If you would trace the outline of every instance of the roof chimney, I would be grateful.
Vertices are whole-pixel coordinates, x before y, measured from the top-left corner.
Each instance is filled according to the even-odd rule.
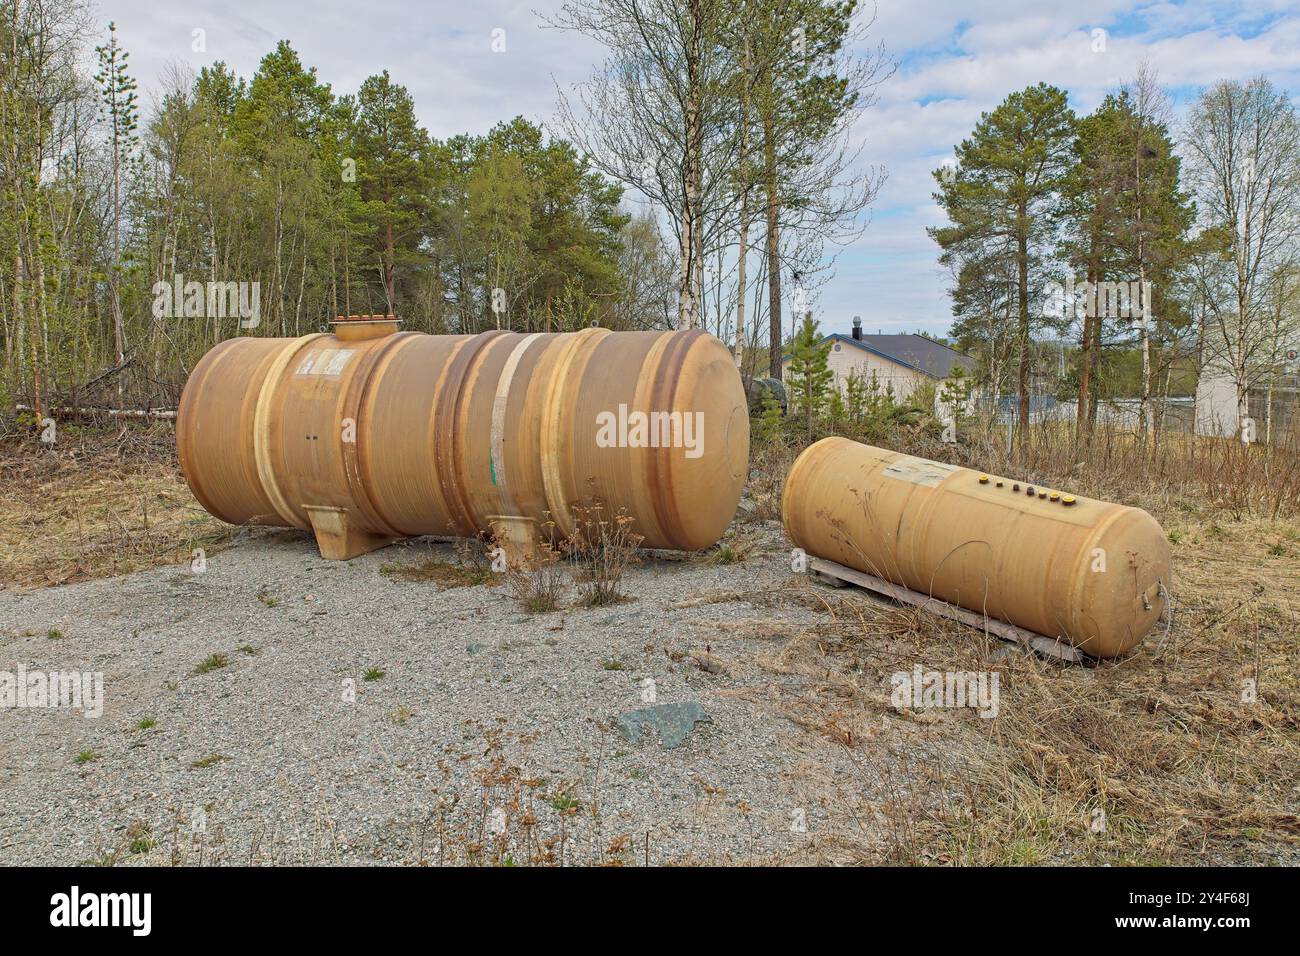
[[[852,335],[853,339],[861,341],[862,333],[861,320],[860,316],[854,316],[853,320]]]

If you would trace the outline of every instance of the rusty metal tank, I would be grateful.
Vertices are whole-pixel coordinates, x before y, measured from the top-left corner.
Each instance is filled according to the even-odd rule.
[[[202,358],[186,384],[177,414],[177,448],[182,470],[196,498],[212,514],[230,523],[290,526],[315,532],[323,557],[348,558],[404,537],[431,535],[471,536],[506,529],[550,527],[557,537],[575,532],[574,506],[602,502],[607,517],[624,510],[645,547],[692,550],[715,543],[734,517],[747,469],[749,425],[743,386],[727,347],[704,331],[622,332],[593,328],[573,333],[525,334],[505,331],[438,336],[402,331],[393,317],[362,317],[334,322],[334,331],[291,339],[242,337],[221,342]]]
[[[807,552],[957,605],[1053,638],[1063,638],[1094,657],[1115,657],[1133,647],[1152,629],[1165,607],[1170,579],[1170,549],[1161,527],[1146,511],[906,455],[832,436],[816,443],[800,454],[787,477],[782,501],[785,529],[795,545]]]

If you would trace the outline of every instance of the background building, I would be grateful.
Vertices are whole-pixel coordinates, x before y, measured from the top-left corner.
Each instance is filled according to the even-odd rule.
[[[973,380],[976,368],[975,360],[945,345],[916,334],[863,334],[860,319],[855,318],[851,335],[836,333],[825,336],[822,341],[832,343],[827,365],[834,374],[837,387],[842,391],[850,374],[856,371],[868,383],[874,377],[881,389],[892,388],[895,398],[900,401],[910,398],[915,390],[928,382],[940,387],[943,380],[949,377],[956,366],[961,366],[968,378]],[[783,358],[783,378],[788,379],[789,355]]]

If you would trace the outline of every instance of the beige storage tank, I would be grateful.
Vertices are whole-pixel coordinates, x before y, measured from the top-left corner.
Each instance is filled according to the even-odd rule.
[[[541,527],[553,520],[560,537],[574,532],[573,505],[603,501],[606,517],[625,509],[645,547],[693,550],[715,543],[734,517],[747,469],[749,424],[743,386],[731,355],[721,341],[701,331],[621,332],[593,328],[574,333],[529,334],[493,330],[479,335],[437,336],[402,331],[391,316],[335,321],[334,332],[289,339],[239,337],[218,344],[198,363],[185,387],[176,419],[180,465],[197,499],[210,513],[228,522],[299,527],[314,532],[325,558],[348,558],[401,538],[428,534],[470,536],[504,527]]]
[[[1114,657],[1133,647],[1152,629],[1165,607],[1170,579],[1170,546],[1159,524],[1144,510],[1078,496],[832,437],[811,445],[797,458],[786,480],[782,502],[785,527],[794,544],[809,553],[1046,636],[1065,639],[1093,656]]]

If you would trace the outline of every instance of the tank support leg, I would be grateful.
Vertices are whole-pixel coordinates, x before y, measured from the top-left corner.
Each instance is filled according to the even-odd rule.
[[[536,519],[518,516],[501,516],[495,515],[488,517],[494,541],[504,554],[506,565],[511,568],[529,570],[535,568],[538,557],[539,541]]]
[[[349,522],[347,511],[339,507],[306,505],[305,509],[309,516],[321,556],[328,560],[347,560],[388,545],[397,539],[393,537],[371,533],[358,529]]]

